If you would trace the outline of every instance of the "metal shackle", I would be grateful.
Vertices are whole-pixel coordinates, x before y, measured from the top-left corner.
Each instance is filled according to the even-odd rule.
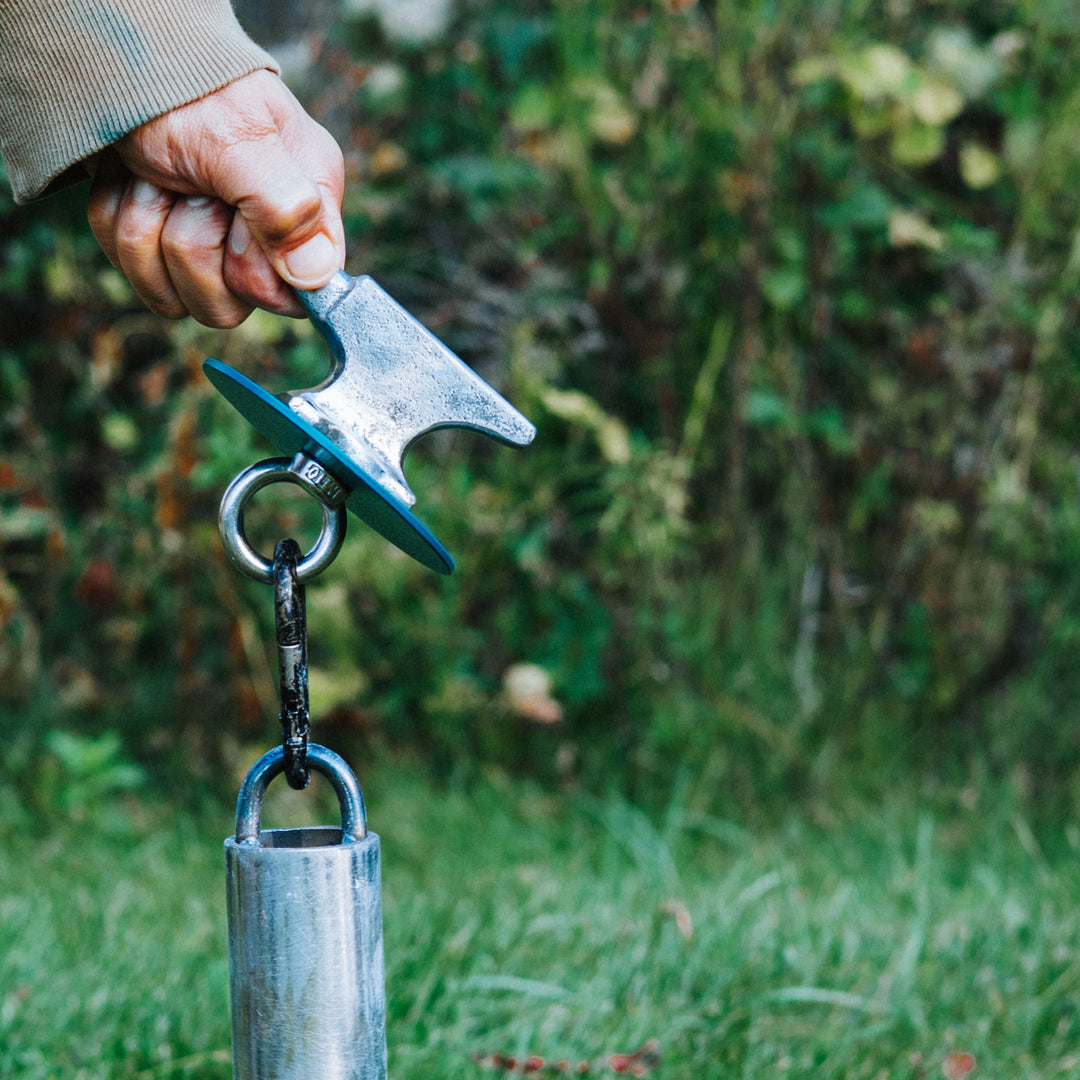
[[[358,780],[342,757],[325,747],[314,743],[307,746],[307,762],[310,768],[320,773],[329,781],[337,796],[341,815],[341,843],[361,841],[367,835],[366,822],[366,810]],[[284,748],[277,746],[262,756],[249,771],[242,785],[237,802],[235,843],[247,845],[258,845],[260,841],[262,804],[266,789],[271,780],[285,770]]]

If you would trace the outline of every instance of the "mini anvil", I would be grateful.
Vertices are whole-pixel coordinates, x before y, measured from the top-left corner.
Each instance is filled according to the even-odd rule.
[[[344,489],[346,507],[403,551],[438,573],[451,573],[455,564],[443,546],[410,511],[416,500],[402,473],[403,456],[410,444],[426,432],[445,427],[460,427],[481,432],[509,445],[526,446],[536,435],[532,424],[368,276],[352,277],[340,271],[324,289],[298,293],[312,320],[328,341],[335,362],[327,378],[314,388],[274,396],[231,367],[211,358],[204,363],[205,374],[229,402],[282,453],[307,457],[322,466]]]

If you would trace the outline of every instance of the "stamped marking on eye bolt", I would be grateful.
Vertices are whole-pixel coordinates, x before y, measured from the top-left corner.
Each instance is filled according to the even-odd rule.
[[[345,488],[340,484],[316,461],[298,452],[289,468],[289,472],[296,476],[301,486],[320,499],[335,508],[345,503],[347,494]]]

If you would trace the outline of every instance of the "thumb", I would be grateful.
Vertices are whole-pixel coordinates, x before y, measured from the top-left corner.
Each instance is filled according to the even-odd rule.
[[[294,288],[306,290],[322,287],[345,263],[345,247],[340,212],[340,194],[318,182],[310,172],[300,167],[276,133],[244,146],[233,158],[228,177],[222,177],[222,194],[238,211],[252,236],[280,277]]]

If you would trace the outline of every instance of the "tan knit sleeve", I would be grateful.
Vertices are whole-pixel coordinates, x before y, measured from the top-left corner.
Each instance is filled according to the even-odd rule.
[[[146,121],[203,96],[252,71],[263,68],[278,71],[273,59],[245,36],[227,0],[0,0],[0,150],[17,202],[30,201],[70,168]]]

